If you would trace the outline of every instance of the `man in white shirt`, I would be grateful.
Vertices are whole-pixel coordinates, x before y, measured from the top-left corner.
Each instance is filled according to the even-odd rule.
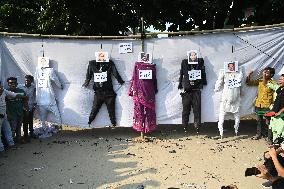
[[[36,94],[36,88],[34,84],[34,77],[31,75],[26,75],[25,78],[25,84],[19,87],[25,91],[26,95],[29,99],[28,100],[28,106],[24,108],[23,126],[24,136],[25,140],[29,141],[29,137],[28,132],[29,130],[30,137],[31,137],[35,138],[36,136],[34,135],[33,122],[34,112],[36,105],[36,100],[35,102]]]

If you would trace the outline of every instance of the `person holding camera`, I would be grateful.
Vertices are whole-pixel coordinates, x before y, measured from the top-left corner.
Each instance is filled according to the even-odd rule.
[[[261,178],[269,180],[272,184],[272,189],[280,189],[284,188],[284,166],[283,168],[284,163],[283,159],[284,159],[280,154],[284,152],[284,151],[281,147],[277,148],[274,147],[270,148],[270,150],[264,155],[266,160],[272,160],[273,166],[275,167],[272,167],[276,170],[276,174],[274,173],[273,172],[267,163],[262,164],[264,165],[260,165],[256,168],[261,172],[257,176]]]

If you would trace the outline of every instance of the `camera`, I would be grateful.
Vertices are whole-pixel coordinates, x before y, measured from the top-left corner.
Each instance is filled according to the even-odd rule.
[[[272,159],[270,158],[268,158],[268,159],[264,157],[264,164],[269,173],[273,176],[277,176],[278,174]],[[245,172],[245,176],[250,176],[257,175],[261,173],[258,169],[257,167],[250,167],[252,168],[247,168]],[[284,137],[280,136],[281,137],[276,138],[273,143],[273,147],[276,149],[278,149],[284,141]],[[284,165],[284,158],[282,156],[278,155],[277,154],[277,158],[281,165]]]
[[[273,141],[273,145],[276,150],[278,148],[282,145],[280,144],[284,142],[284,137],[281,136],[277,138]]]
[[[237,186],[233,185],[230,185],[226,186],[222,186],[221,189],[237,189]]]
[[[221,189],[230,189],[230,186],[222,186]]]
[[[246,177],[249,176],[257,175],[261,173],[258,169],[257,167],[250,167],[252,168],[247,168],[245,172],[245,175]]]

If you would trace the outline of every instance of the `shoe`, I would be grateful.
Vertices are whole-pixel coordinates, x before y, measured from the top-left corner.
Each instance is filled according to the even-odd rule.
[[[196,128],[196,133],[199,134],[199,127]]]
[[[251,138],[253,140],[257,140],[261,139],[261,136],[260,135],[256,135]]]
[[[271,181],[267,181],[267,182],[262,183],[262,187],[265,188],[271,188],[272,184],[272,182]]]
[[[194,123],[194,127],[196,131],[197,134],[199,134],[199,125],[196,123]]]

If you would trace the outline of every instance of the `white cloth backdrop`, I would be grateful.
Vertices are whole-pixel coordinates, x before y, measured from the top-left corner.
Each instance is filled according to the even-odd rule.
[[[284,41],[284,29],[277,28],[253,31],[230,33],[204,34],[200,35],[153,39],[147,40],[145,46],[145,51],[153,54],[153,61],[157,66],[158,91],[156,98],[157,124],[181,124],[181,117],[182,109],[181,98],[177,89],[181,60],[187,58],[186,51],[193,49],[198,49],[204,59],[206,68],[208,84],[202,91],[202,122],[214,122],[218,121],[219,104],[221,92],[214,94],[214,86],[219,70],[223,68],[223,61],[237,60],[244,71],[244,76],[251,70],[256,70],[254,78],[258,77],[262,69],[267,66],[272,66],[276,68],[276,72],[282,70]],[[91,84],[88,89],[81,87],[84,81],[88,63],[89,60],[95,59],[95,51],[100,51],[100,44],[103,44],[103,51],[108,51],[118,70],[122,77],[127,82],[121,87],[114,78],[114,87],[117,92],[116,109],[117,123],[121,126],[132,126],[133,104],[132,99],[128,95],[129,82],[131,78],[134,64],[141,49],[141,41],[135,40],[91,40],[43,39],[45,56],[50,58],[52,67],[56,69],[60,79],[65,87],[63,91],[54,86],[55,92],[57,96],[59,109],[62,115],[63,124],[81,127],[87,127],[88,117],[91,110],[93,99],[93,92]],[[12,37],[0,37],[0,54],[1,80],[5,84],[6,78],[10,76],[15,76],[19,78],[19,82],[23,83],[25,74],[34,74],[37,62],[37,57],[42,56],[41,39]],[[254,87],[248,87],[244,84],[242,88],[242,94],[241,115],[247,115],[253,113],[253,102],[255,98],[257,89]],[[110,124],[110,122],[105,104],[103,106],[93,123],[91,127],[102,127]],[[127,54],[119,54],[118,44],[122,42],[133,42],[133,53]],[[52,120],[54,119],[51,115],[48,119]],[[231,52],[233,47],[234,53]]]

